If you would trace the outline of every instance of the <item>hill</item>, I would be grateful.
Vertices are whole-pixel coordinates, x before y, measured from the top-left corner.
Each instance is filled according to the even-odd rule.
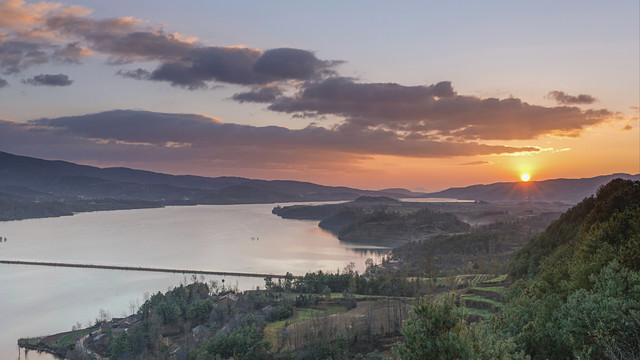
[[[496,202],[505,201],[512,201],[516,202],[525,201],[562,202],[575,204],[595,193],[598,188],[616,178],[620,178],[628,180],[640,180],[640,174],[635,175],[625,174],[613,174],[589,178],[571,179],[554,179],[541,181],[519,182],[504,182],[485,185],[475,185],[464,187],[450,188],[439,192],[429,193],[425,197],[452,198],[463,200],[472,200]]]
[[[175,175],[125,168],[102,168],[75,164],[70,162],[46,160],[0,152],[0,199],[8,206],[0,207],[0,220],[18,219],[32,217],[64,215],[76,211],[91,211],[94,203],[98,202],[111,204],[105,208],[130,208],[171,205],[219,204],[267,203],[280,202],[350,200],[366,195],[398,197],[416,196],[421,195],[404,189],[394,189],[378,191],[364,190],[346,187],[325,186],[307,182],[280,180],[271,181],[238,177],[219,177],[213,178],[188,175]],[[46,207],[48,211],[34,211],[38,207]],[[95,209],[104,210],[105,205]]]
[[[516,281],[509,290],[508,303],[493,331],[513,339],[533,359],[565,359],[569,358],[592,359],[632,359],[640,353],[640,284],[640,181],[615,179],[600,188],[595,196],[588,197],[564,214],[517,253],[510,267],[511,278]]]

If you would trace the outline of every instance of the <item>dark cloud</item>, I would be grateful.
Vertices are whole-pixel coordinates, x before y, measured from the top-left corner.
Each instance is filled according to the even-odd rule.
[[[157,147],[183,149],[199,149],[196,151],[210,151],[212,155],[227,157],[230,162],[235,159],[234,153],[241,150],[245,155],[249,151],[258,158],[263,158],[268,154],[288,152],[307,154],[311,152],[328,153],[340,153],[345,156],[382,155],[390,155],[422,158],[481,155],[522,152],[526,151],[535,152],[540,150],[535,147],[514,147],[498,145],[488,145],[475,142],[443,142],[424,137],[403,138],[390,131],[378,129],[364,129],[346,124],[330,129],[314,126],[296,130],[273,126],[259,127],[221,122],[219,120],[199,115],[185,114],[168,114],[140,111],[119,110],[94,114],[30,121],[29,125],[47,129],[59,135],[127,144],[146,144]]]
[[[282,95],[282,92],[279,87],[275,86],[266,86],[251,91],[234,94],[232,97],[232,99],[242,103],[247,102],[266,103],[270,103],[275,101],[278,96]]]
[[[51,30],[80,39],[92,50],[109,55],[109,64],[122,64],[137,61],[159,60],[161,64],[147,75],[142,73],[123,72],[118,74],[132,78],[167,82],[174,86],[184,87],[191,90],[205,88],[207,82],[212,81],[244,85],[264,84],[275,81],[286,80],[308,80],[325,73],[339,62],[318,60],[310,51],[287,48],[273,49],[265,51],[242,47],[227,47],[203,46],[184,40],[177,36],[160,31],[144,29],[138,23],[127,18],[117,18],[96,20],[85,17],[73,16],[54,16],[47,19],[46,26]]]
[[[235,47],[207,47],[192,50],[186,58],[178,62],[168,62],[163,64],[151,73],[151,80],[166,81],[174,85],[186,87],[190,89],[205,87],[205,81],[217,81],[238,84],[255,84],[268,82],[270,78],[252,72],[252,68],[262,52],[254,49]]]
[[[124,69],[119,70],[116,74],[123,77],[130,78],[138,80],[147,80],[151,77],[151,73],[148,71],[144,69],[140,68],[133,70],[122,70]]]
[[[547,97],[554,100],[559,104],[575,105],[582,104],[590,104],[594,103],[597,99],[590,95],[585,94],[581,94],[576,96],[570,95],[562,91],[550,91],[547,95]]]
[[[40,74],[28,79],[22,81],[23,83],[36,86],[70,86],[73,82],[67,75],[63,74]]]
[[[69,44],[62,46],[39,41],[8,40],[4,42],[0,41],[0,68],[4,74],[15,74],[32,66],[53,62],[62,63],[78,63],[81,58],[87,56],[89,51],[76,43]]]
[[[203,46],[178,34],[172,34],[146,26],[140,21],[129,17],[96,19],[87,16],[89,12],[79,7],[30,14],[28,9],[19,4],[14,4],[10,10],[24,15],[20,26],[29,26],[29,39],[24,37],[25,30],[13,31],[8,35],[9,41],[0,42],[0,67],[8,74],[16,73],[30,66],[53,61],[71,63],[78,63],[79,59],[93,52],[107,55],[107,64],[118,65],[143,61],[155,61],[160,64],[147,74],[142,72],[120,71],[119,75],[136,79],[168,82],[169,84],[193,90],[207,87],[210,81],[244,85],[260,85],[277,81],[318,79],[332,73],[331,68],[341,62],[320,60],[310,51],[291,48],[278,48],[265,51],[243,47],[229,47]]]
[[[610,118],[613,114],[607,110],[590,110],[584,111],[576,107],[548,107],[531,105],[516,98],[500,99],[490,98],[484,99],[471,96],[458,95],[453,89],[450,82],[443,82],[428,86],[404,86],[392,83],[357,83],[352,79],[340,77],[333,77],[320,81],[307,83],[296,96],[278,97],[268,108],[274,111],[293,113],[314,113],[320,115],[330,114],[345,117],[345,122],[365,128],[382,128],[398,132],[407,132],[419,134],[429,134],[468,140],[475,139],[509,140],[514,139],[531,139],[541,135],[548,134],[563,136],[578,136],[585,127],[599,124]]]
[[[0,88],[3,88],[9,86],[9,84],[5,79],[1,78],[0,79]]]
[[[296,49],[279,49],[269,50],[263,53],[259,50],[239,47],[204,47],[192,49],[184,58],[177,61],[165,62],[151,73],[150,80],[165,81],[173,85],[193,89],[204,88],[207,81],[213,81],[245,85],[265,84],[276,81],[291,80],[304,80],[320,76],[336,63],[334,62],[318,60],[312,52]],[[247,102],[251,95],[239,97]]]
[[[462,163],[459,165],[468,166],[487,165],[492,164],[492,162],[488,161],[473,161],[471,162]]]
[[[88,45],[92,50],[111,55],[110,63],[119,64],[132,62],[138,60],[146,61],[153,60],[166,60],[179,58],[185,56],[195,45],[180,39],[173,35],[158,31],[145,30],[140,27],[137,21],[127,18],[92,19],[87,17],[77,16],[58,16],[47,17],[45,26],[52,31],[79,39]]]
[[[8,41],[0,42],[0,66],[3,74],[15,74],[28,67],[46,63],[50,60],[50,55],[51,47],[46,45],[25,41],[18,41],[10,40]]]
[[[264,75],[279,79],[287,79],[308,80],[316,76],[322,71],[339,63],[334,61],[322,61],[316,58],[314,54],[308,51],[291,48],[279,48],[265,51],[255,64],[253,68],[254,72]]]

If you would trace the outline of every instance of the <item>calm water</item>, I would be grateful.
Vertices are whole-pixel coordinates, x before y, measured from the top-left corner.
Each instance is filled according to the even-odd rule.
[[[303,274],[308,271],[341,269],[351,261],[361,271],[367,258],[380,259],[386,249],[373,246],[345,244],[318,227],[315,221],[285,220],[271,214],[272,204],[252,205],[200,206],[84,213],[69,217],[26,220],[0,223],[0,235],[9,241],[0,243],[0,259],[46,261],[119,265],[283,274],[288,271],[294,274]],[[70,330],[76,322],[86,324],[95,321],[101,308],[115,316],[121,316],[129,312],[130,304],[142,301],[143,294],[164,291],[185,281],[185,275],[88,269],[77,269],[7,265],[0,265],[0,359],[18,359],[17,338],[42,335]],[[224,284],[246,289],[263,286],[263,280],[256,278],[227,278]],[[49,357],[30,352],[27,359],[44,359]],[[222,277],[207,276],[206,280],[215,279],[221,283]]]

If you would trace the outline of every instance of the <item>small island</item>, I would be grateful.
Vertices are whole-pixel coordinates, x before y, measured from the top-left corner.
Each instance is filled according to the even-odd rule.
[[[485,201],[471,202],[443,202],[433,203],[401,201],[387,197],[362,196],[353,201],[337,204],[276,206],[271,212],[286,219],[313,220],[320,221],[318,226],[334,234],[342,241],[356,243],[365,243],[391,247],[396,247],[412,241],[422,240],[439,235],[468,233],[475,226],[499,222],[511,222],[519,220],[536,218],[538,223],[536,230],[541,231],[565,209],[567,205],[548,203],[490,203]]]

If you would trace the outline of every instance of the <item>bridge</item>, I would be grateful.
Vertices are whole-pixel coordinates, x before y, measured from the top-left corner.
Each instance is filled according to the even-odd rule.
[[[211,275],[241,277],[253,277],[262,278],[269,277],[277,279],[279,278],[284,279],[286,275],[259,273],[231,272],[188,269],[144,267],[122,266],[87,264],[70,263],[50,262],[30,261],[12,260],[0,260],[0,264],[17,265],[45,266],[56,267],[83,268],[112,270],[139,271],[174,273]]]

